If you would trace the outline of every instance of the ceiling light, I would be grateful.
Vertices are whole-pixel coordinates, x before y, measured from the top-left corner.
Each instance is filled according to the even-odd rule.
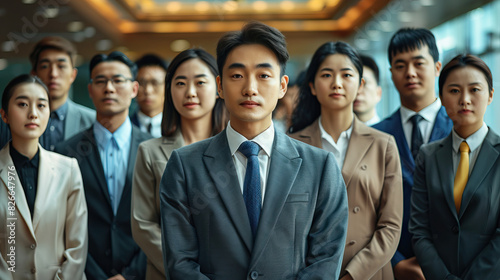
[[[434,5],[434,1],[432,0],[420,0],[421,5],[424,6],[432,6]]]
[[[231,12],[236,10],[238,7],[238,2],[232,1],[226,1],[223,6],[224,10]]]
[[[7,52],[9,52],[14,51],[14,50],[16,46],[14,41],[6,41],[2,43],[2,51]]]
[[[170,45],[170,47],[173,52],[180,52],[190,48],[190,44],[187,40],[181,39],[173,41]]]
[[[257,11],[263,11],[267,9],[267,3],[263,1],[257,1],[252,4],[253,8]]]
[[[403,12],[403,11],[399,13],[398,17],[399,21],[404,22],[411,22],[412,20],[412,16],[410,12]]]
[[[44,16],[47,18],[56,18],[59,13],[59,8],[57,7],[48,7],[44,9]]]
[[[83,22],[79,21],[72,21],[74,22],[70,22],[67,26],[67,30],[70,32],[77,32],[81,31],[84,27],[84,26]]]
[[[201,1],[196,3],[194,8],[196,8],[194,9],[200,12],[205,12],[209,10],[210,6],[211,5],[207,2],[205,1]]]
[[[322,0],[312,0],[307,3],[310,9],[317,11],[323,9],[324,4]]]
[[[85,35],[88,39],[89,38],[93,37],[96,33],[96,31],[94,27],[89,27],[91,26],[87,27],[83,31]]]
[[[99,51],[106,51],[112,48],[112,44],[111,40],[105,39],[102,40],[99,40],[96,44],[96,50]]]
[[[291,1],[282,1],[280,4],[280,8],[285,11],[290,11],[294,9],[295,9],[295,3],[294,3]]]
[[[182,6],[183,5],[179,2],[173,1],[174,2],[169,2],[166,7],[167,7],[167,11],[172,12],[176,12],[180,10],[181,10]]]
[[[35,0],[22,0],[22,3],[25,4],[33,4],[37,1]]]

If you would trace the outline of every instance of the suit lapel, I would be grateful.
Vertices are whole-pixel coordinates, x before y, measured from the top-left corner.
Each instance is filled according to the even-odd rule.
[[[349,187],[349,183],[356,169],[355,168],[364,157],[374,140],[368,128],[363,124],[355,117],[353,124],[352,134],[349,141],[348,147],[343,165],[342,172],[343,177],[347,188]]]
[[[319,118],[318,118],[310,125],[297,133],[298,134],[298,138],[297,139],[307,144],[320,148],[322,148],[322,143],[321,132],[319,126]]]
[[[16,185],[10,185],[11,187],[15,186],[14,190],[15,194],[15,201],[17,210],[20,214],[25,223],[29,229],[32,236],[36,241],[30,212],[25,193],[18,175],[17,170],[13,172],[15,173],[14,180],[10,180],[10,181]],[[10,155],[9,150],[10,142],[4,146],[4,147],[0,152],[0,177],[4,186],[7,190],[8,193],[9,191],[9,171],[8,167],[15,166]]]
[[[64,139],[66,139],[70,138],[70,136],[74,135],[80,127],[80,123],[81,115],[79,111],[74,109],[73,103],[68,97],[68,109],[64,126]]]
[[[448,207],[454,216],[457,217],[457,213],[454,200],[453,187],[454,189],[454,179],[452,151],[452,139],[451,134],[440,144],[440,148],[436,152],[434,156],[436,166],[437,165],[440,183],[441,190],[444,194],[445,202]]]
[[[102,163],[99,153],[96,140],[94,134],[93,129],[93,125],[90,128],[86,130],[83,136],[81,148],[85,158],[97,181],[100,189],[105,197],[109,207],[112,207],[106,180]]]
[[[38,174],[37,189],[33,221],[33,228],[35,232],[36,232],[40,219],[43,215],[43,212],[46,207],[47,203],[53,203],[53,200],[51,200],[50,185],[57,185],[58,183],[55,177],[55,172],[50,154],[40,147],[39,146],[40,151],[39,170]]]
[[[466,209],[472,197],[487,175],[496,162],[499,156],[499,153],[497,149],[495,149],[495,145],[500,144],[500,138],[489,130],[482,145],[478,156],[471,174],[464,190],[459,216],[460,218]]]
[[[214,183],[217,190],[236,229],[239,233],[249,252],[252,252],[253,242],[253,237],[245,205],[237,177],[236,171],[227,140],[225,129],[213,138],[204,154],[203,159],[205,167]]]
[[[175,136],[167,138],[163,137],[162,145],[161,143],[160,148],[164,154],[166,159],[168,160],[171,156],[172,151],[181,147],[185,145],[184,144],[182,134],[179,132],[175,134]]]
[[[275,136],[272,153],[266,188],[266,192],[264,198],[264,202],[252,254],[250,265],[251,268],[261,255],[272,234],[274,228],[280,215],[292,187],[294,183],[302,162],[302,160],[288,137],[281,133],[275,131]]]
[[[435,123],[430,136],[429,142],[433,142],[433,141],[441,139],[447,136],[451,131],[452,125],[453,125],[451,120],[449,119],[447,115],[444,107],[441,107],[436,117]]]

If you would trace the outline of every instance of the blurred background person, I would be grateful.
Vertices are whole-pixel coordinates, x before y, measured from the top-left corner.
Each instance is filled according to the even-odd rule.
[[[379,85],[379,69],[375,61],[371,57],[364,55],[359,55],[363,64],[363,78],[365,82],[364,86],[359,89],[358,93],[353,105],[354,112],[360,121],[364,122],[366,125],[371,126],[379,122],[380,118],[377,112],[376,105],[380,102],[382,95],[382,89]]]
[[[44,83],[36,77],[24,74],[13,79],[4,90],[0,112],[5,123],[9,125],[13,138],[0,152],[0,198],[0,216],[5,226],[0,227],[0,279],[85,279],[84,271],[87,255],[88,236],[87,209],[80,170],[76,160],[46,150],[39,145],[39,138],[45,130],[49,121],[51,102],[48,91]]]
[[[293,111],[297,103],[300,87],[305,77],[305,71],[301,71],[297,77],[289,82],[288,86],[287,91],[284,97],[278,100],[277,106],[273,112],[273,122],[277,130],[286,133],[291,124],[291,120]]]
[[[448,115],[453,122],[453,130],[445,139],[423,146],[417,158],[412,198],[411,218],[409,228],[413,236],[413,245],[418,262],[421,266],[426,279],[481,279],[490,280],[499,279],[500,271],[500,137],[485,124],[484,117],[487,107],[492,101],[494,93],[492,75],[485,62],[473,55],[458,55],[443,67],[439,80],[439,95]]]
[[[157,138],[162,136],[161,132],[162,112],[164,106],[165,84],[165,78],[167,71],[167,64],[163,59],[156,55],[148,53],[135,62],[138,70],[137,75],[137,80],[139,84],[139,90],[136,98],[135,99],[138,105],[137,111],[132,114],[130,118],[133,124],[139,127],[141,131],[146,132]]]
[[[290,136],[298,140],[333,153],[342,171],[342,175],[346,185],[349,211],[347,235],[340,279],[394,279],[390,261],[397,247],[401,231],[403,202],[401,166],[396,144],[392,136],[367,126],[357,119],[353,112],[353,104],[358,92],[363,86],[363,65],[356,50],[344,42],[328,42],[319,47],[313,56],[300,92],[299,101],[293,116]]]
[[[132,233],[135,240],[143,250],[148,258],[146,276],[147,280],[162,279],[166,277],[162,253],[159,186],[167,162],[173,150],[215,135],[222,131],[226,126],[228,119],[223,99],[217,98],[216,78],[218,74],[215,58],[202,49],[188,49],[178,54],[171,62],[166,79],[165,102],[162,125],[163,137],[146,141],[139,146],[132,186]]]

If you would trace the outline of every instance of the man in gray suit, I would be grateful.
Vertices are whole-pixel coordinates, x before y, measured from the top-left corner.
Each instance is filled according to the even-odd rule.
[[[74,66],[74,58],[76,54],[76,50],[72,43],[63,38],[54,36],[55,37],[45,37],[36,44],[30,55],[30,59],[32,67],[31,74],[39,77],[46,85],[49,91],[49,96],[51,103],[51,111],[50,120],[46,131],[40,140],[41,144],[47,149],[54,150],[54,146],[90,126],[95,120],[95,111],[81,105],[74,103],[68,96],[71,86],[77,75],[77,70]]]
[[[278,30],[258,22],[253,22],[246,25],[241,31],[228,33],[219,40],[217,48],[217,61],[220,75],[217,79],[219,96],[224,99],[230,115],[230,121],[226,130],[214,137],[173,151],[162,178],[160,194],[161,205],[163,250],[166,270],[171,279],[338,279],[347,231],[347,196],[341,173],[332,154],[294,140],[275,130],[272,121],[272,112],[278,100],[283,97],[287,88],[288,78],[284,73],[288,54],[284,37]]]

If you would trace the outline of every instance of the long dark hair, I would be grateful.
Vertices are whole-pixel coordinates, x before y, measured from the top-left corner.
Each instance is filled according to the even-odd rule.
[[[321,64],[329,55],[340,54],[347,56],[351,61],[359,73],[360,79],[360,83],[363,73],[363,65],[357,51],[347,43],[341,42],[327,42],[318,48],[314,54],[306,73],[305,79],[300,88],[298,102],[292,115],[292,121],[288,132],[291,133],[298,132],[311,124],[321,115],[321,106],[316,96],[313,95],[310,88],[310,83],[314,83],[315,77]]]
[[[181,116],[175,108],[173,103],[171,89],[171,83],[176,71],[180,65],[188,60],[198,58],[204,62],[214,76],[214,78],[218,76],[217,65],[215,58],[203,49],[193,48],[184,51],[180,53],[173,59],[168,68],[165,80],[165,98],[161,128],[162,128],[162,136],[167,137],[174,136],[180,128]],[[211,135],[214,136],[224,129],[228,120],[228,114],[223,100],[217,97],[212,113],[212,130]]]

